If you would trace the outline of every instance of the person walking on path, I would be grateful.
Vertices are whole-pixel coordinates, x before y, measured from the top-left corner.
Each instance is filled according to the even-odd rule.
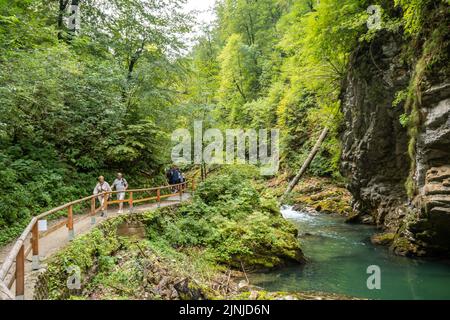
[[[117,173],[117,177],[112,184],[111,187],[112,190],[115,189],[118,191],[117,196],[117,200],[121,201],[125,200],[125,192],[128,188],[128,184],[125,178],[124,179],[122,173]],[[119,210],[118,212],[119,214],[123,213],[123,202],[119,202]]]
[[[106,215],[105,210],[105,205],[108,200],[109,195],[108,194],[104,195],[103,193],[112,191],[110,186],[105,180],[103,176],[98,177],[98,182],[94,190],[93,194],[95,195],[99,195],[98,198],[99,202],[100,202],[102,214],[100,215],[103,217]]]

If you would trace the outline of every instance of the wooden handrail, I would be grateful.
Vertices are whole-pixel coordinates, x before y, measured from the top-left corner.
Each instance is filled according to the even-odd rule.
[[[95,225],[95,214],[100,211],[106,209],[109,204],[124,203],[128,203],[131,213],[134,203],[137,203],[156,200],[159,208],[162,199],[172,196],[176,196],[180,195],[180,200],[182,200],[183,191],[187,189],[188,181],[179,184],[162,186],[151,188],[133,189],[122,191],[112,191],[86,197],[57,207],[33,217],[13,246],[6,257],[0,269],[0,285],[4,288],[10,289],[13,283],[16,282],[16,299],[23,299],[25,287],[24,281],[25,263],[26,257],[31,251],[33,255],[32,267],[33,271],[39,268],[39,241],[40,237],[38,229],[38,221],[60,211],[67,210],[67,221],[63,224],[59,224],[52,232],[66,225],[69,232],[69,240],[74,239],[74,227],[73,210],[74,206],[90,201],[90,210],[89,215],[92,217],[92,221]],[[121,201],[113,200],[105,202],[103,207],[96,208],[96,198],[100,196],[109,196],[117,193],[124,193],[129,194],[129,199]],[[139,199],[133,197],[138,193],[151,192],[156,190],[156,196]],[[161,195],[161,190],[171,189],[176,187],[178,191],[175,193]],[[15,263],[16,269],[8,283],[4,283],[11,269]],[[31,246],[27,251],[25,248],[25,243],[31,233]],[[10,290],[7,295],[15,296]],[[195,188],[195,185],[192,181],[192,192]],[[46,235],[51,233],[47,231]]]

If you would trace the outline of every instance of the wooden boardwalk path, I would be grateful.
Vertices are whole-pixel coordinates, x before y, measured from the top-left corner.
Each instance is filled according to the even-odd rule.
[[[0,263],[3,275],[0,281],[0,300],[10,298],[14,298],[14,292],[16,292],[16,298],[29,300],[33,299],[34,290],[34,286],[38,276],[46,268],[46,260],[70,243],[70,237],[75,237],[88,232],[103,221],[117,216],[122,215],[144,212],[155,210],[159,207],[165,207],[179,204],[190,199],[191,195],[187,191],[180,194],[165,196],[160,195],[159,189],[155,189],[157,192],[157,202],[146,204],[142,204],[145,201],[154,199],[150,198],[139,200],[134,200],[141,205],[131,205],[132,213],[128,208],[124,208],[124,212],[119,214],[117,208],[108,207],[106,218],[101,216],[100,210],[94,208],[88,213],[73,216],[72,208],[69,209],[69,218],[63,218],[53,221],[49,225],[49,233],[41,233],[38,237],[38,255],[33,255],[33,232],[23,231],[26,236],[22,236],[17,241],[6,246],[0,249]],[[17,251],[18,243],[21,247],[15,259],[11,261],[11,255]],[[37,222],[33,222],[29,223],[37,230]],[[32,243],[29,248],[25,250],[25,243]],[[37,257],[39,261],[39,269],[36,268],[36,261]],[[17,279],[19,279],[19,289],[17,287]],[[117,202],[111,200],[111,204],[116,204]],[[95,224],[92,223],[92,218],[95,218]],[[17,295],[18,292],[23,295]]]

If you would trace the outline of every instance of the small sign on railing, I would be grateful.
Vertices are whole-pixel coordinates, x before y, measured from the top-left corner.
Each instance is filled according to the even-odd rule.
[[[47,220],[39,220],[38,223],[38,231],[40,232],[44,232],[48,230]]]

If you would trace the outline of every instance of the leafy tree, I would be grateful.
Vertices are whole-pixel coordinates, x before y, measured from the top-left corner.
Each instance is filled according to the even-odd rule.
[[[188,31],[190,18],[180,11],[180,1],[152,1],[118,0],[114,1],[88,0],[79,2],[83,19],[80,32],[73,33],[62,25],[67,7],[74,1],[0,1],[0,176],[7,182],[0,187],[0,243],[6,241],[18,233],[31,216],[50,208],[86,195],[92,191],[96,176],[104,174],[109,180],[116,169],[129,174],[129,183],[142,185],[160,177],[170,154],[168,134],[173,127],[167,117],[175,117],[175,112],[166,112],[177,100],[179,95],[176,86],[186,75],[179,58],[183,45],[180,35]]]

